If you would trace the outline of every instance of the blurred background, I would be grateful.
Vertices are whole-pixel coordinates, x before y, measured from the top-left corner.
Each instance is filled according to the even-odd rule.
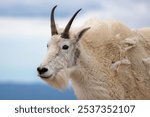
[[[82,8],[82,10],[74,22],[72,27],[77,27],[82,25],[88,18],[97,17],[101,19],[115,19],[120,21],[127,25],[132,29],[150,26],[150,0],[102,0],[0,0],[0,99],[48,99],[77,99],[70,85],[65,91],[59,91],[49,86],[37,76],[36,68],[41,62],[47,50],[46,45],[51,36],[50,31],[50,26],[49,19],[51,8],[56,5],[58,5],[55,14],[55,18],[58,25],[59,23],[59,27],[63,27],[67,23],[70,18],[78,9]]]

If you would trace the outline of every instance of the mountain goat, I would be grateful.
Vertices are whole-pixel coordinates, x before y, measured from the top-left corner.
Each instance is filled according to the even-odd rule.
[[[150,99],[150,28],[146,28],[135,30],[130,30],[128,27],[117,21],[110,20],[106,20],[92,19],[86,21],[84,25],[80,28],[76,30],[70,30],[71,25],[74,19],[81,9],[76,12],[63,30],[56,28],[54,17],[55,6],[51,12],[51,31],[52,35],[51,40],[47,43],[48,51],[46,57],[37,69],[38,73],[40,77],[51,85],[57,88],[64,89],[67,85],[69,80],[71,80],[73,88],[78,99]]]

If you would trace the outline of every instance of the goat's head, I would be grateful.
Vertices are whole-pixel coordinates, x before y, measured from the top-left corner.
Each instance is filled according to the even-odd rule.
[[[77,44],[80,39],[82,36],[89,28],[85,28],[80,31],[76,34],[71,34],[70,31],[69,32],[72,23],[77,14],[79,13],[81,9],[76,12],[70,20],[62,32],[58,32],[57,28],[56,27],[54,18],[54,14],[55,8],[58,6],[56,6],[52,9],[51,14],[51,32],[52,36],[50,41],[49,41],[47,45],[48,51],[46,56],[44,60],[41,64],[37,69],[38,72],[40,77],[43,78],[48,79],[55,78],[53,77],[62,70],[69,68],[76,65],[76,59],[79,53],[79,52],[77,49]]]

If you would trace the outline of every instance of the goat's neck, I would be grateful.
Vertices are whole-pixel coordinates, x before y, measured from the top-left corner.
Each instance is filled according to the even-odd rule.
[[[80,55],[77,61],[77,66],[76,66],[71,74],[71,76],[73,87],[78,98],[81,99],[107,99],[111,98],[109,94],[108,87],[108,82],[109,81],[105,82],[107,79],[104,74],[105,73],[101,72],[101,68],[97,61],[93,59],[95,59],[95,58],[91,56],[82,49],[80,49]]]

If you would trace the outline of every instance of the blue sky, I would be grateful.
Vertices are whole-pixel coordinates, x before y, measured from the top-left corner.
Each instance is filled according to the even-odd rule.
[[[81,8],[83,9],[82,14],[84,16],[90,17],[95,16],[106,19],[107,18],[111,19],[111,18],[120,20],[132,27],[140,27],[150,25],[149,21],[150,19],[149,10],[150,12],[150,1],[148,0],[0,0],[0,16],[9,17],[49,17],[50,11],[50,10],[54,5],[58,5],[59,6],[57,10],[57,17],[64,18],[71,16],[77,9]]]
[[[82,8],[82,12],[77,16],[76,20],[72,26],[80,26],[83,22],[89,18],[93,17],[97,17],[101,19],[115,19],[119,20],[127,25],[131,28],[135,28],[148,27],[150,26],[150,17],[149,13],[150,9],[150,1],[148,0],[88,0],[73,0],[75,1],[69,0],[0,0],[0,82],[20,82],[24,83],[39,82],[43,82],[37,77],[36,68],[40,63],[42,59],[46,53],[46,45],[49,39],[50,39],[49,18],[51,8],[55,5],[58,5],[55,16],[59,26],[64,26],[72,15],[76,11],[80,8]]]

